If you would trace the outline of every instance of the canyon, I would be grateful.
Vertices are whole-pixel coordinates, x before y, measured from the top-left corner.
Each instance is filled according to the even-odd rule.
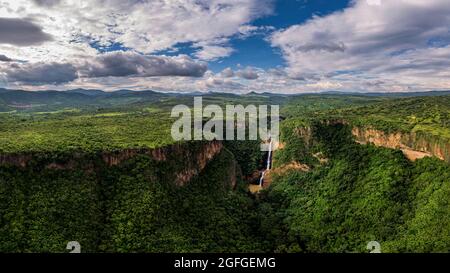
[[[360,144],[372,144],[378,147],[382,147],[401,150],[403,153],[409,160],[414,161],[426,157],[435,157],[446,162],[450,163],[450,141],[443,138],[420,132],[386,132],[370,127],[360,127],[352,125],[350,122],[343,120],[331,120],[323,122],[327,125],[341,124],[349,127],[351,131],[354,141]],[[312,147],[316,142],[314,130],[310,127],[300,127],[295,130],[298,137],[302,139],[307,147]]]
[[[190,143],[181,143],[150,149],[126,149],[111,151],[83,152],[77,151],[70,154],[59,155],[55,155],[50,152],[0,154],[0,166],[4,166],[15,167],[25,169],[31,166],[37,166],[42,169],[57,170],[75,170],[80,169],[90,173],[95,172],[102,168],[107,168],[117,166],[129,160],[138,156],[147,156],[156,162],[166,163],[179,161],[182,164],[177,164],[177,170],[174,183],[179,186],[182,186],[189,182],[193,177],[199,174],[214,157],[221,153],[224,147],[222,141],[211,141],[207,142],[201,142],[195,146]],[[235,180],[231,180],[234,181],[232,186],[234,187]]]
[[[371,143],[376,146],[394,149],[400,149],[409,160],[414,161],[426,157],[436,157],[447,162],[450,162],[450,142],[434,136],[422,134],[414,132],[406,133],[396,132],[388,133],[371,128],[352,127],[352,134],[357,142],[361,144],[366,144]]]

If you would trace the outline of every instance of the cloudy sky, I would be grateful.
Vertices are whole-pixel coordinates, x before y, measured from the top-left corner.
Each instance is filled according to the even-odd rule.
[[[252,91],[286,93],[329,91],[356,91],[360,92],[379,91],[396,92],[450,89],[450,0],[444,0],[47,0],[0,0],[0,87],[33,90],[86,88],[108,90],[124,89],[192,92],[203,91],[244,93]]]

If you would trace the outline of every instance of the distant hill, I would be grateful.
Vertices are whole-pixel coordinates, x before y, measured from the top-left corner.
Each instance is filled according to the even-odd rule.
[[[319,94],[343,95],[349,95],[368,96],[389,97],[408,97],[429,96],[437,96],[450,95],[450,90],[446,90],[442,91],[429,91],[407,92],[371,92],[367,93],[357,92],[350,92],[330,91],[318,93]]]
[[[74,90],[62,91],[60,92],[70,93],[74,93],[86,95],[93,96],[100,96],[105,95],[108,93],[106,92],[101,90],[85,89],[72,89]]]
[[[168,98],[174,95],[155,92],[156,91],[143,91],[121,90],[114,92],[107,92],[100,90],[77,89],[65,91],[30,91],[16,90],[0,89],[0,111],[2,112],[14,110],[34,112],[37,111],[53,111],[68,108],[100,108],[130,105],[141,102],[153,102],[162,98]]]
[[[330,97],[333,101],[337,99],[343,103],[348,103],[349,98],[352,100],[364,101],[380,98],[392,98],[434,96],[450,95],[450,91],[435,91],[403,93],[376,93],[340,92],[334,91],[318,93],[311,93],[293,94],[289,95],[266,92],[262,93],[252,92],[245,94],[222,93],[210,92],[170,93],[166,93],[150,90],[136,91],[124,89],[110,92],[94,89],[76,89],[64,91],[56,91],[52,90],[44,91],[35,91],[13,90],[0,88],[0,112],[6,112],[14,110],[30,112],[49,111],[54,111],[67,108],[78,108],[87,109],[91,108],[132,107],[145,105],[158,102],[174,104],[178,97],[182,102],[187,104],[193,101],[190,97],[199,96],[203,96],[205,100],[212,103],[217,100],[224,102],[241,101],[258,104],[262,103],[281,104],[291,101],[301,101],[320,98],[328,98],[328,102],[323,102],[326,104],[330,102]]]

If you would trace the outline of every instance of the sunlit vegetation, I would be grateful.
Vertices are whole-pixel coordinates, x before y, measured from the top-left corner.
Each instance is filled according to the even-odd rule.
[[[202,173],[182,188],[171,183],[180,163],[172,160],[163,163],[154,161],[147,156],[139,156],[117,167],[97,168],[95,172],[82,170],[40,170],[0,167],[0,252],[66,252],[65,248],[68,241],[77,240],[82,246],[83,252],[239,252],[257,251],[260,249],[258,240],[248,240],[252,235],[256,217],[255,203],[246,193],[238,177],[239,184],[236,190],[231,190],[230,168],[234,168],[233,156],[229,151],[224,151],[216,157]]]
[[[43,97],[33,95],[30,100],[24,93],[0,95],[0,155],[32,153],[33,157],[26,167],[4,164],[0,166],[0,252],[64,252],[68,241],[80,241],[83,252],[366,252],[367,242],[375,240],[381,243],[383,252],[447,252],[450,248],[450,164],[434,157],[411,162],[398,150],[355,144],[351,134],[352,126],[375,128],[387,132],[414,132],[435,137],[433,141],[446,144],[450,138],[450,96],[402,97],[325,94],[293,96],[262,94],[242,96],[223,94],[208,94],[202,98],[205,104],[280,104],[283,121],[281,125],[281,141],[284,147],[274,154],[274,168],[295,162],[308,165],[308,170],[291,169],[274,176],[271,186],[255,196],[248,192],[245,177],[250,176],[263,167],[265,154],[259,150],[259,141],[225,141],[223,150],[183,187],[173,182],[186,164],[191,163],[199,152],[200,142],[182,143],[190,158],[170,155],[165,161],[158,161],[147,155],[139,155],[114,166],[107,166],[98,152],[136,148],[154,148],[174,144],[170,132],[173,119],[169,117],[171,108],[178,104],[193,105],[192,95],[165,95],[152,92],[138,94],[125,91],[112,95],[99,92],[94,98],[82,90],[67,98],[59,93],[45,93]],[[76,158],[71,168],[47,168],[49,162],[70,160]],[[238,182],[234,189],[231,181]]]
[[[344,127],[334,126],[324,126],[319,131],[317,144],[331,160],[326,165],[318,165],[309,172],[293,171],[275,178],[271,188],[264,193],[262,201],[264,211],[272,213],[268,227],[276,227],[270,232],[285,234],[274,245],[274,251],[303,252],[366,252],[367,241],[379,241],[385,252],[447,252],[450,245],[449,226],[450,213],[447,195],[450,184],[450,164],[434,158],[427,158],[410,163],[400,151],[366,145],[358,145],[348,141],[346,134],[350,134]],[[288,142],[284,150],[298,151],[299,147]]]
[[[428,97],[412,98],[391,100],[381,103],[374,104],[369,106],[346,109],[337,109],[324,114],[333,115],[351,120],[354,125],[369,126],[389,132],[395,131],[406,132],[415,132],[422,131],[434,135],[450,139],[450,96],[438,96],[434,97]]]
[[[14,152],[57,151],[63,152],[80,150],[85,151],[95,151],[143,147],[152,148],[173,143],[170,133],[171,126],[173,121],[170,117],[170,113],[164,112],[151,113],[145,112],[111,112],[91,113],[68,113],[41,115],[24,115],[4,116],[0,117],[0,151],[8,153]]]

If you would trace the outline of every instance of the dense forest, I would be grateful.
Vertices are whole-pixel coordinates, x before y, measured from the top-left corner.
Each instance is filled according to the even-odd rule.
[[[155,104],[140,97],[133,99],[126,95],[114,96],[100,93],[108,102],[115,101],[117,105],[103,105],[87,109],[42,109],[0,114],[0,223],[0,252],[67,252],[66,245],[68,241],[79,241],[83,252],[365,252],[368,241],[379,241],[383,252],[448,252],[450,248],[450,164],[431,156],[410,162],[400,150],[357,144],[352,135],[352,126],[372,127],[389,132],[422,132],[447,142],[450,130],[448,96],[400,97],[348,95],[298,96],[292,97],[251,94],[242,98],[224,95],[211,95],[205,101],[221,104],[241,102],[278,103],[282,105],[281,141],[283,146],[273,157],[274,170],[270,186],[255,194],[248,191],[249,178],[264,167],[265,153],[259,151],[259,141],[225,141],[222,149],[183,185],[175,183],[181,173],[186,173],[186,164],[195,169],[199,163],[192,160],[201,153],[203,142],[178,144],[184,151],[183,155],[169,152],[163,162],[144,152],[123,160],[117,164],[107,165],[100,155],[107,151],[113,153],[128,149],[151,149],[171,146],[169,106],[193,99],[167,97]],[[9,164],[7,158],[26,157],[26,164]],[[308,169],[285,168],[293,163],[307,165]],[[124,105],[126,100],[131,102],[129,110]],[[41,104],[44,99],[32,98]]]
[[[316,133],[322,134],[317,145],[323,147],[323,151],[329,160],[325,165],[319,164],[309,172],[293,171],[275,178],[271,188],[265,191],[261,200],[261,206],[273,213],[272,223],[265,224],[270,231],[278,224],[278,232],[285,232],[285,236],[275,239],[278,244],[273,251],[340,252],[364,252],[368,241],[379,241],[384,252],[448,252],[450,244],[450,227],[449,223],[450,211],[448,197],[450,193],[450,167],[447,163],[435,158],[426,158],[413,162],[408,161],[400,151],[367,145],[357,145],[349,139],[349,129],[345,126],[326,126],[324,131],[323,125]],[[304,161],[304,157],[297,153],[300,157],[288,159]]]
[[[66,242],[74,240],[80,242],[83,252],[242,252],[258,250],[258,241],[247,240],[252,236],[252,228],[255,224],[255,203],[247,194],[241,179],[233,191],[230,175],[235,167],[233,155],[227,150],[223,150],[201,173],[186,185],[181,187],[174,184],[174,174],[179,172],[182,163],[173,158],[164,162],[157,162],[147,155],[139,155],[115,167],[105,166],[99,163],[91,170],[84,169],[81,165],[73,170],[43,169],[48,159],[38,160],[26,169],[10,166],[0,166],[0,252],[65,252]],[[237,170],[235,178],[240,179],[240,174]],[[191,148],[193,153],[199,152],[195,148]]]

